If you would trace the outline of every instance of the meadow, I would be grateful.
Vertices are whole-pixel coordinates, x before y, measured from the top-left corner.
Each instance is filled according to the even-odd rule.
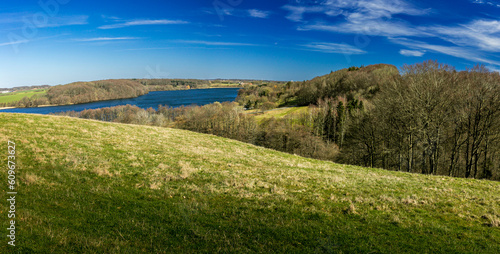
[[[7,103],[12,102],[19,101],[23,98],[26,97],[30,98],[35,95],[44,95],[47,93],[47,89],[33,89],[35,90],[20,91],[3,94],[0,94],[0,103]]]
[[[277,118],[278,119],[283,118],[287,116],[291,117],[296,116],[302,113],[307,113],[308,109],[307,105],[302,107],[287,107],[277,108],[269,110],[264,111],[260,109],[258,109],[246,110],[245,113],[248,114],[254,115],[256,120],[260,122],[261,121],[265,119],[273,118]]]
[[[154,253],[244,252],[365,253],[500,253],[500,182],[406,173],[344,165],[300,157],[216,136],[169,128],[102,122],[67,117],[13,114],[0,114],[0,142],[4,151],[0,164],[7,165],[7,141],[16,142],[17,170],[17,247],[7,246],[7,237],[0,244],[2,253]],[[7,226],[7,202],[0,202],[3,226]],[[7,182],[7,170],[1,170],[0,179]]]

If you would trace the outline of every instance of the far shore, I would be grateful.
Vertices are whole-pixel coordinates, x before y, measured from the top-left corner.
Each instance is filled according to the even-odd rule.
[[[243,88],[241,87],[228,86],[226,87],[220,87],[214,86],[216,87],[209,87],[195,88],[187,89],[169,90],[159,90],[162,91],[170,91],[189,90],[205,89],[222,88]],[[27,107],[30,108],[45,107],[64,106],[72,105],[76,105],[78,104],[71,103],[72,104],[53,105],[40,105],[36,107]],[[27,108],[25,107],[0,107],[0,110],[10,109],[21,108]],[[83,104],[97,102],[102,102],[100,101],[90,101],[92,102],[80,103],[79,104]],[[131,97],[129,98],[121,98],[123,99],[138,98],[136,97]],[[152,92],[158,92],[156,91],[150,91],[147,93]],[[110,99],[113,100],[117,100],[115,99]],[[106,100],[101,100],[104,101],[108,101]]]
[[[65,104],[63,105],[39,105],[36,107],[0,107],[0,110],[8,109],[21,108],[30,108],[45,107],[61,106],[71,105],[75,105],[73,104]]]

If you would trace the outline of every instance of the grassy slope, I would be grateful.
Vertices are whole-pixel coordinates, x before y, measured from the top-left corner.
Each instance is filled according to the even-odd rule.
[[[302,113],[307,112],[308,108],[309,107],[305,106],[303,107],[288,107],[278,108],[262,112],[260,111],[262,110],[258,109],[248,110],[244,112],[248,114],[252,114],[255,116],[256,120],[261,121],[268,118],[281,118],[294,114],[298,114]]]
[[[6,247],[7,237],[2,237],[0,251],[13,250],[26,253],[37,251],[63,253],[93,252],[102,253],[173,252],[210,252],[223,251],[252,252],[287,252],[399,253],[408,252],[452,253],[457,252],[500,253],[500,182],[495,182],[420,175],[342,165],[294,156],[227,139],[180,130],[108,123],[63,117],[13,114],[0,114],[1,165],[6,165],[7,139],[17,142],[19,188],[17,199],[18,246],[14,249]],[[0,175],[3,197],[0,205],[2,229],[7,227],[5,195],[7,176],[3,166]],[[486,226],[495,223],[497,227]]]
[[[4,94],[0,94],[0,103],[4,103],[8,102],[19,101],[24,97],[28,97],[29,98],[35,95],[41,95],[46,94],[47,90],[48,89],[34,89],[36,90],[22,91]]]

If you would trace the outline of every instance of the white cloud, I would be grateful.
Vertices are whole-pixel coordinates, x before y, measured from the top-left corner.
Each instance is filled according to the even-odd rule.
[[[55,27],[67,26],[76,25],[83,25],[88,24],[88,15],[82,15],[66,16],[58,15],[53,17],[43,14],[37,13],[21,12],[19,13],[6,13],[0,14],[0,24],[8,24],[21,27],[26,24],[32,25],[38,28]]]
[[[111,29],[127,27],[131,26],[148,25],[160,25],[181,24],[187,24],[190,22],[179,20],[172,20],[162,19],[160,20],[137,20],[121,23],[109,25],[104,25],[99,27],[99,29]]]
[[[256,9],[240,9],[234,8],[230,6],[224,6],[220,5],[222,6],[216,6],[215,8],[215,12],[211,10],[202,10],[206,13],[212,15],[217,15],[221,18],[221,22],[223,20],[223,16],[230,16],[242,18],[250,17],[255,18],[260,18],[264,19],[269,18],[269,17],[272,13],[272,11],[268,11]]]
[[[88,24],[88,16],[84,15],[81,15],[77,16],[61,16],[49,17],[49,22],[45,25],[37,26],[40,27],[59,27],[63,26],[80,25],[84,25]]]
[[[308,23],[298,27],[299,30],[314,30],[360,34],[374,36],[430,36],[427,32],[418,29],[411,26],[411,24],[400,19],[393,18],[394,15],[411,15],[415,16],[428,14],[430,10],[421,10],[402,0],[355,0],[351,1],[335,0],[328,0],[316,6],[299,6],[285,5],[283,8],[290,11],[287,19],[297,22],[303,21],[305,13],[323,13],[327,16],[343,16],[343,21],[335,23]]]
[[[500,75],[500,66],[498,67],[490,66],[486,66],[490,71],[494,72],[498,72]]]
[[[130,40],[141,39],[137,37],[97,37],[95,38],[88,38],[78,39],[74,39],[75,41],[86,42],[102,41],[106,41],[123,40]]]
[[[110,16],[102,14],[101,16],[102,18],[103,19],[107,21],[118,21],[123,20],[119,17],[115,16]]]
[[[28,40],[20,40],[16,41],[13,41],[4,43],[0,43],[0,46],[17,45],[16,44],[26,43],[30,41]]]
[[[464,24],[446,25],[413,25],[406,16],[421,16],[431,14],[432,10],[419,8],[404,0],[355,0],[351,1],[339,0],[325,0],[314,4],[307,5],[299,4],[282,6],[290,12],[286,18],[292,21],[301,23],[296,29],[301,30],[325,31],[334,33],[355,34],[369,36],[380,36],[385,37],[395,43],[407,46],[409,49],[401,50],[400,54],[408,56],[421,56],[427,51],[449,55],[475,62],[488,63],[492,65],[498,65],[498,59],[487,52],[500,52],[500,20],[476,19]],[[436,38],[442,41],[430,44],[408,39],[416,37],[423,38]],[[308,13],[323,13],[325,18],[319,22],[316,14],[314,19],[308,19]],[[328,18],[336,15],[335,19]]]
[[[317,42],[315,43],[311,43],[304,45],[300,45],[302,46],[309,50],[321,52],[326,53],[347,54],[365,54],[366,52],[360,49],[350,45],[342,43],[342,44],[337,43]]]
[[[283,8],[289,11],[290,11],[290,13],[286,18],[292,21],[298,22],[303,20],[303,14],[308,13],[328,12],[327,11],[323,6],[319,6],[307,7],[301,6],[285,5]]]
[[[500,8],[500,2],[489,1],[479,0],[473,0],[472,2],[476,4],[484,4],[495,7]]]
[[[500,62],[486,58],[479,52],[473,48],[465,47],[449,46],[437,45],[429,44],[424,42],[402,38],[394,38],[390,40],[397,44],[403,45],[410,48],[418,50],[427,50],[448,55],[460,58],[469,60],[473,62],[480,63],[485,63],[493,65],[500,66]]]
[[[420,57],[424,55],[425,53],[424,51],[414,50],[408,50],[402,49],[398,52],[402,55],[407,56]]]
[[[453,43],[457,45],[478,47],[479,48],[486,51],[496,52],[500,52],[500,21],[494,20],[475,20],[467,24],[452,27],[446,26],[435,26],[424,28],[422,28],[434,34],[442,39]]]
[[[373,20],[357,23],[353,23],[349,22],[337,24],[316,24],[299,26],[297,30],[309,30],[328,31],[332,32],[345,33],[360,34],[372,36],[428,36],[429,34],[423,31],[411,27],[407,24],[403,22],[386,21],[378,20]]]
[[[255,9],[249,9],[248,12],[249,16],[257,18],[268,18],[270,14],[270,12],[266,11],[259,10]]]
[[[382,17],[389,18],[396,14],[417,15],[422,15],[428,13],[428,10],[421,10],[402,0],[354,0],[350,1],[342,0],[326,0],[319,4],[311,6],[295,5],[286,5],[282,7],[290,12],[286,18],[293,21],[298,22],[303,20],[304,14],[311,13],[323,13],[328,16],[334,16],[343,15],[351,22],[357,22],[363,20],[368,20],[382,18]]]
[[[260,46],[256,44],[245,43],[227,42],[215,41],[211,41],[193,40],[176,40],[172,42],[191,44],[195,44],[211,46]]]

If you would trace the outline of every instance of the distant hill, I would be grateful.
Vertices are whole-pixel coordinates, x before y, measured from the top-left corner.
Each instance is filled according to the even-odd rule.
[[[334,98],[338,96],[350,96],[354,97],[358,96],[368,99],[378,92],[385,83],[393,81],[399,75],[399,71],[395,66],[387,64],[377,64],[364,67],[352,67],[339,70],[326,75],[317,77],[299,84],[296,94],[296,100],[299,105],[305,106],[316,103],[318,99],[323,99],[329,97]]]
[[[48,90],[47,95],[50,104],[55,105],[76,104],[107,100],[129,98],[137,97],[148,93],[148,90],[145,86],[138,82],[133,80],[101,80],[103,81],[85,82],[77,82],[65,85],[61,85],[52,87]]]
[[[17,247],[8,246],[6,236],[0,245],[2,253],[192,253],[198,252],[339,253],[500,253],[500,182],[412,174],[344,165],[295,156],[220,137],[167,128],[110,123],[64,117],[0,113],[0,140],[5,150],[9,139],[16,144],[17,209],[16,213]],[[3,220],[7,226],[8,202],[0,202]],[[7,180],[7,169],[0,171],[0,178]],[[0,164],[7,165],[7,155],[0,157]]]
[[[249,109],[265,107],[265,109],[283,106],[306,106],[317,103],[319,99],[331,98],[335,98],[339,96],[360,97],[367,99],[372,98],[381,88],[385,84],[399,77],[399,71],[395,66],[387,64],[376,64],[363,67],[353,67],[341,69],[322,76],[316,77],[310,80],[300,82],[276,83],[264,83],[256,87],[251,87],[240,91],[237,101],[242,105]]]
[[[0,88],[0,91],[24,91],[28,90],[43,89],[47,89],[51,87],[48,85],[34,85],[32,86],[21,86],[9,88]]]

